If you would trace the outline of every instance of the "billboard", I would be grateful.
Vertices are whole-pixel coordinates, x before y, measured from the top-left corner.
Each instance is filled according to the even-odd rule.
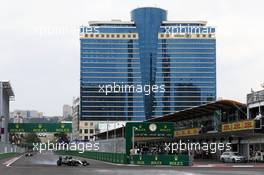
[[[131,131],[134,130],[134,133],[135,137],[173,137],[174,135],[174,127],[173,123],[167,122],[159,122],[161,123],[153,122],[154,123],[148,122],[132,122],[126,124],[126,129]]]
[[[244,120],[246,121],[242,121],[225,124],[222,124],[222,132],[226,132],[235,131],[248,130],[253,129],[255,128],[254,124],[255,126],[254,120]]]

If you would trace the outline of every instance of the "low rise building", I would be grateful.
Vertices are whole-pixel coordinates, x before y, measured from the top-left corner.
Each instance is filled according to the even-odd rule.
[[[24,118],[22,119],[31,118],[39,118],[43,117],[43,113],[36,110],[15,110],[10,113],[10,118],[16,118],[18,116]]]
[[[252,92],[247,95],[247,109],[248,117],[251,118],[259,118],[264,115],[264,89],[262,90],[254,92],[252,89]]]
[[[93,140],[93,135],[98,132],[99,132],[98,127],[99,122],[93,121],[80,121],[79,124],[79,140],[85,140],[83,141]]]
[[[173,123],[174,131],[173,136],[169,138],[159,137],[148,138],[144,137],[134,137],[135,145],[138,148],[148,147],[149,150],[160,150],[160,146],[170,143],[193,143],[201,145],[205,143],[212,146],[216,145],[220,145],[219,143],[226,145],[230,145],[231,151],[238,152],[246,157],[248,160],[252,159],[257,152],[264,152],[264,118],[256,118],[255,115],[247,115],[247,105],[233,100],[219,100],[214,102],[186,109],[170,114],[144,121],[152,124],[166,122]],[[223,149],[215,148],[213,152],[193,149],[191,154],[193,155],[195,159],[219,159],[221,154],[225,151],[229,151],[225,148]],[[97,140],[119,139],[121,137],[126,137],[127,127],[112,130],[94,135]]]

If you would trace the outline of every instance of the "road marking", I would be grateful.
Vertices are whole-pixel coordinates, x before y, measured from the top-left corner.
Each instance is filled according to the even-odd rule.
[[[227,167],[240,168],[247,168],[258,167],[254,165],[233,165],[219,164],[211,164],[197,165],[198,164],[191,166],[193,167],[214,167],[218,168],[222,167],[226,167],[229,168]]]
[[[207,165],[195,165],[192,167],[214,167],[214,165],[209,164]]]
[[[12,164],[23,156],[22,154],[21,156],[17,157],[15,157],[3,163],[5,165],[8,167],[12,166],[10,165]]]
[[[104,162],[103,163],[111,165],[120,166],[139,166],[141,165],[127,164],[119,164],[108,162],[97,160],[96,161]]]
[[[247,168],[256,167],[253,165],[234,165],[231,167],[235,167],[242,168],[244,167]]]

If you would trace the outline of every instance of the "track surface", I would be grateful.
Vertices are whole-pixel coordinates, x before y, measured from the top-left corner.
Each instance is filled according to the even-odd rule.
[[[41,154],[36,154],[32,157],[27,157],[23,156],[13,163],[8,167],[4,163],[8,162],[12,158],[0,160],[0,175],[64,175],[122,175],[180,175],[238,175],[263,175],[264,168],[252,168],[242,167],[238,168],[226,167],[216,167],[212,168],[204,167],[164,167],[142,166],[116,165],[115,165],[98,161],[86,159],[91,165],[84,167],[73,167],[63,166],[59,167],[55,164],[59,157],[51,152],[46,152]]]

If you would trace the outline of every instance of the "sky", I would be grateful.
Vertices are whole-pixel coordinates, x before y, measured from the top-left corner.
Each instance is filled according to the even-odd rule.
[[[104,21],[113,19],[130,20],[130,11],[138,7],[143,7],[147,6],[164,8],[168,13],[168,20],[203,20],[208,21],[208,26],[216,26],[217,50],[217,96],[226,99],[232,99],[246,103],[246,94],[250,92],[251,88],[255,90],[261,90],[260,84],[264,82],[264,59],[263,55],[264,45],[264,34],[263,30],[264,26],[264,1],[258,0],[190,0],[186,1],[180,0],[100,0],[93,1],[85,0],[1,0],[0,7],[0,80],[10,80],[15,94],[15,101],[11,102],[11,110],[17,109],[30,110],[38,110],[48,116],[58,115],[62,115],[62,108],[63,104],[71,104],[73,97],[79,96],[79,85],[80,59],[78,27],[82,25],[87,25],[89,21],[99,20]]]

